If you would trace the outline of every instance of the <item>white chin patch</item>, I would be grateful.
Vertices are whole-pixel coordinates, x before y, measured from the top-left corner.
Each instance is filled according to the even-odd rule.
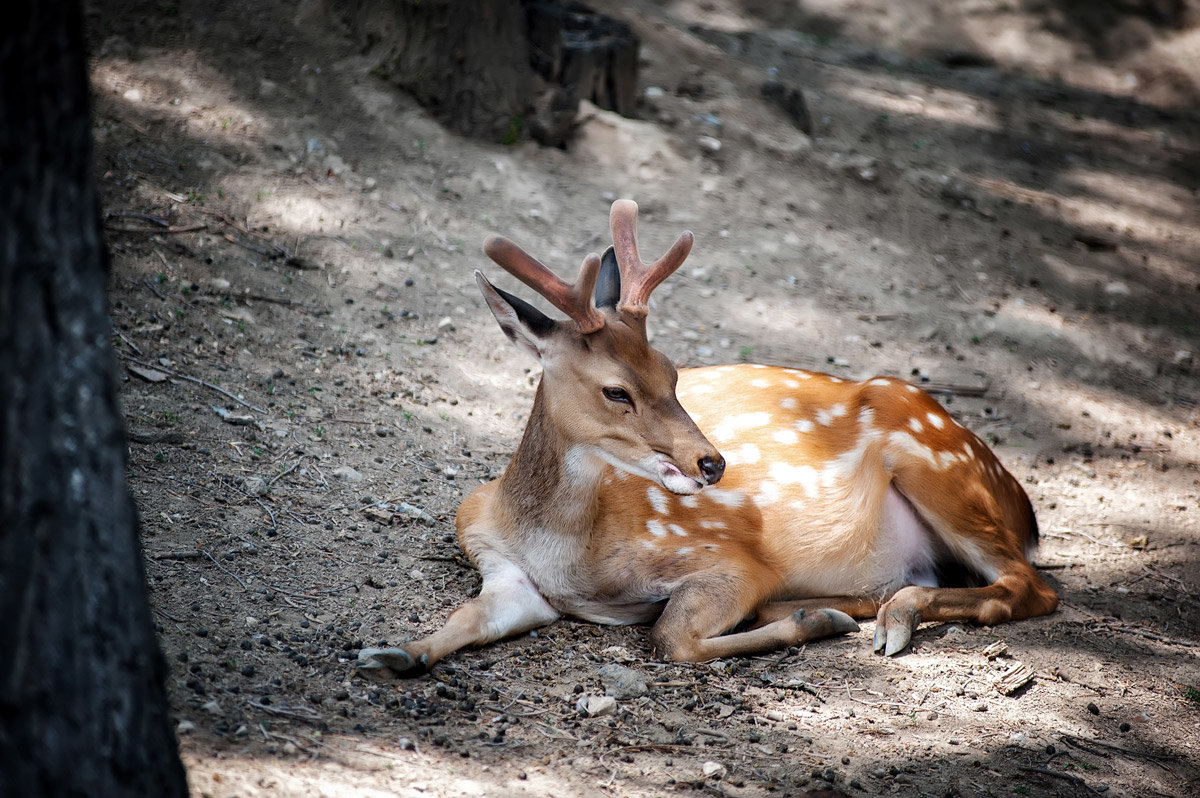
[[[668,490],[676,494],[694,494],[699,492],[703,486],[700,482],[683,474],[675,465],[665,461],[661,461],[656,464],[660,483]]]

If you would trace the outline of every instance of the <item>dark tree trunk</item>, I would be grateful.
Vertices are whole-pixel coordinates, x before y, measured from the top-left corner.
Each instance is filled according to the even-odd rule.
[[[0,33],[0,796],[185,796],[186,782],[172,730],[163,682],[165,671],[145,593],[135,507],[125,482],[126,448],[117,401],[105,303],[106,271],[92,167],[82,13],[76,2],[42,0],[12,5]]]

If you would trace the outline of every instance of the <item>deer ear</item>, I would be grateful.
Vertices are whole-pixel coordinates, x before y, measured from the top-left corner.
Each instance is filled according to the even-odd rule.
[[[604,254],[593,294],[593,305],[598,308],[615,308],[620,299],[621,291],[621,280],[618,263],[615,254],[614,248],[610,246]]]
[[[474,276],[490,310],[505,334],[513,343],[540,361],[542,357],[542,347],[556,325],[555,321],[527,302],[492,285],[481,272],[476,271]]]

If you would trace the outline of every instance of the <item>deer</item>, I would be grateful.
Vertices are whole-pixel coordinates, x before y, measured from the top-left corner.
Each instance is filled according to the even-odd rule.
[[[685,231],[658,261],[643,263],[637,246],[637,204],[623,198],[610,207],[611,248],[585,257],[574,284],[566,282],[511,240],[493,235],[483,244],[486,256],[569,317],[556,320],[475,272],[477,287],[504,334],[543,368],[523,435],[503,475],[472,490],[457,510],[457,542],[483,578],[479,594],[452,612],[438,632],[393,648],[360,651],[359,674],[379,682],[421,675],[452,652],[535,630],[565,616],[602,624],[650,624],[651,655],[675,662],[700,662],[777,650],[859,630],[857,619],[875,618],[873,650],[890,657],[907,648],[921,622],[967,622],[986,626],[1052,613],[1059,599],[1028,559],[1039,538],[1033,507],[1022,486],[982,441],[918,386],[887,376],[858,381],[782,366],[743,364],[678,369],[647,340],[650,293],[681,266],[693,247],[694,235]]]

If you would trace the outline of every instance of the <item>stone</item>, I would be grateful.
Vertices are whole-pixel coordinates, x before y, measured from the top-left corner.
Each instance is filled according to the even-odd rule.
[[[605,688],[606,694],[620,700],[641,697],[649,692],[645,674],[619,664],[606,664],[599,669],[599,677]]]

